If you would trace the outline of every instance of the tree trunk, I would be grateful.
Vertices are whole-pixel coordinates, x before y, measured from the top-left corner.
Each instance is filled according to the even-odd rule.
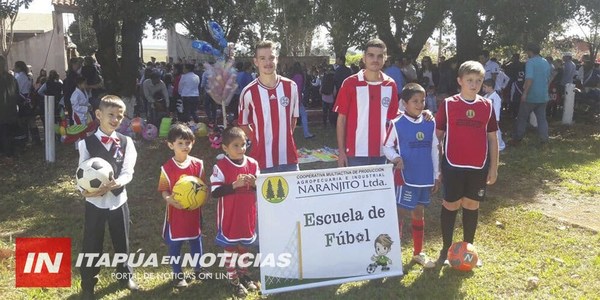
[[[119,91],[118,68],[116,50],[116,31],[117,23],[113,20],[100,19],[99,15],[94,15],[92,25],[96,34],[98,49],[95,56],[98,62],[102,67],[102,74],[104,82],[104,86],[109,94],[115,94]]]
[[[121,85],[120,96],[129,97],[135,94],[138,74],[139,52],[139,45],[143,32],[145,22],[136,20],[131,18],[123,20],[121,29],[122,43],[122,56],[120,78]]]
[[[478,33],[478,6],[477,2],[470,0],[457,0],[453,6],[452,15],[452,20],[456,27],[456,39],[457,57],[459,65],[468,60],[476,60],[482,49],[482,40]]]
[[[437,1],[440,3],[432,3],[428,5],[423,13],[423,18],[412,33],[411,37],[408,42],[405,52],[412,57],[417,57],[426,43],[428,38],[430,37],[435,29],[444,19],[444,13],[446,10],[445,1]]]

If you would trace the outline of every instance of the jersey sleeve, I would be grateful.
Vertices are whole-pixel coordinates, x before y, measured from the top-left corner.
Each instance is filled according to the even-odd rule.
[[[352,98],[351,92],[352,88],[352,85],[349,80],[345,80],[340,88],[339,92],[338,92],[334,107],[333,109],[334,111],[343,115],[347,115],[349,110],[351,98]]]
[[[446,131],[447,120],[446,119],[446,100],[445,100],[440,103],[438,110],[435,116],[436,129],[444,131]]]
[[[297,118],[299,117],[299,100],[300,102],[298,90],[299,88],[296,83],[292,81],[291,84],[291,101],[292,107],[291,116]]]
[[[492,106],[492,111],[490,115],[490,117],[487,124],[487,132],[494,132],[498,130],[498,126],[495,115],[494,109]]]
[[[401,155],[396,151],[397,141],[397,134],[395,128],[394,122],[390,122],[387,126],[386,132],[386,136],[384,140],[384,143],[382,147],[383,152],[387,159],[391,161],[392,160]]]
[[[239,112],[238,119],[238,124],[241,126],[249,125],[253,122],[251,119],[251,93],[248,89],[244,89],[244,90],[240,96],[239,106],[238,108]]]
[[[158,189],[156,189],[160,192],[166,191],[170,191],[170,185],[168,177],[163,167],[161,167],[161,172],[159,178],[158,185]]]
[[[211,186],[211,191],[213,192],[219,187],[223,186],[225,183],[225,177],[222,171],[215,163],[212,174],[210,178]]]
[[[392,120],[398,116],[399,112],[399,102],[397,86],[396,84],[392,84],[392,97],[390,104],[388,108],[387,121],[388,121]]]
[[[435,135],[435,130],[434,130],[432,142],[432,146],[431,150],[433,166],[433,173],[435,177],[435,179],[438,179],[440,175],[441,171],[439,165],[439,150],[438,145],[439,147],[439,141],[436,134]]]

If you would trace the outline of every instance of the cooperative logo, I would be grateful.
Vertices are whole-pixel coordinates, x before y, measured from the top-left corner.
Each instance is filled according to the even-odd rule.
[[[470,109],[466,111],[466,115],[468,118],[472,118],[475,117],[475,111],[471,109]]]
[[[289,193],[289,187],[287,181],[283,177],[279,176],[275,176],[271,177],[268,177],[263,184],[261,188],[264,199],[271,203],[279,203],[285,200],[285,199]]]
[[[15,269],[16,275],[16,287],[71,287],[71,238],[16,238],[16,254],[15,252],[16,263]]]

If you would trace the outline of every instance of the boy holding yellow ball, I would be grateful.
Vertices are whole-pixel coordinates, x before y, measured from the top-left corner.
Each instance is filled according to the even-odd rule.
[[[167,138],[169,148],[174,151],[174,156],[162,165],[158,189],[166,203],[166,209],[165,220],[163,228],[163,237],[168,247],[168,254],[172,257],[179,257],[181,254],[181,249],[184,241],[188,241],[190,245],[191,255],[202,255],[201,226],[201,212],[200,207],[189,209],[184,209],[184,206],[174,198],[173,189],[178,180],[183,176],[196,176],[203,181],[205,174],[203,161],[195,157],[189,155],[195,141],[195,137],[192,131],[186,126],[177,123],[170,128]],[[173,276],[173,282],[175,286],[181,288],[187,286],[186,276],[182,273],[181,260],[172,260]],[[198,261],[198,265],[194,266],[195,272],[195,278],[199,278],[201,269]]]

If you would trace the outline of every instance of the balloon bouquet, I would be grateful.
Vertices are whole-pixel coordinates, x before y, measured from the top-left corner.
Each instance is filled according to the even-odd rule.
[[[201,40],[192,41],[192,47],[201,54],[213,56],[217,58],[217,62],[213,65],[204,62],[205,71],[208,75],[207,92],[217,104],[220,104],[222,113],[223,123],[222,127],[217,126],[209,136],[213,148],[220,148],[221,141],[220,132],[222,129],[227,127],[227,114],[226,109],[237,89],[237,70],[233,67],[234,61],[234,43],[228,43],[226,39],[223,30],[220,25],[213,21],[208,23],[211,36],[222,50],[216,49],[210,44]]]
[[[134,138],[138,135],[140,135],[146,140],[150,141],[156,139],[158,135],[158,128],[154,125],[149,123],[147,124],[141,117],[136,117],[132,119],[124,118],[121,123],[119,127],[116,131],[127,136]]]

